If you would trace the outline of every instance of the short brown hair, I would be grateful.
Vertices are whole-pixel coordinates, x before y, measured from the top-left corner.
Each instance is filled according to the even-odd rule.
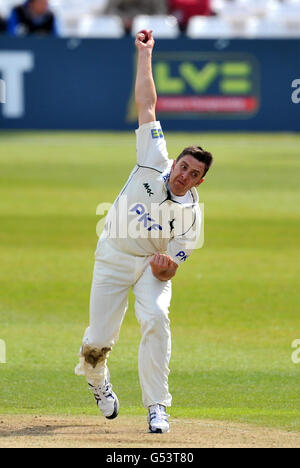
[[[198,146],[189,146],[183,150],[181,154],[177,157],[176,162],[177,162],[183,157],[187,155],[190,155],[196,159],[200,162],[203,162],[205,165],[205,171],[203,175],[203,176],[206,174],[213,163],[213,157],[211,153],[204,150],[202,147]]]

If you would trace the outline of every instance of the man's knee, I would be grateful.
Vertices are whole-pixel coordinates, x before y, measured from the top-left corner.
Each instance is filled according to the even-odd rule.
[[[168,333],[169,329],[169,325],[170,321],[168,315],[168,309],[164,309],[158,306],[154,307],[149,313],[145,314],[141,317],[141,326],[144,331],[153,332],[163,334]]]

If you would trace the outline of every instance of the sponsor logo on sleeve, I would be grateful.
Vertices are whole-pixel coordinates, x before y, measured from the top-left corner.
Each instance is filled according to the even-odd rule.
[[[186,261],[188,257],[184,251],[181,251],[175,256],[178,257],[180,258],[180,261]]]
[[[152,139],[155,139],[164,138],[164,135],[161,129],[152,129],[151,131]]]
[[[166,182],[170,177],[170,172],[169,172],[163,176],[163,181]]]

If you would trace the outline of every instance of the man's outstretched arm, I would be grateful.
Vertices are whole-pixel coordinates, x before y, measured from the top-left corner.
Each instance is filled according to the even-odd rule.
[[[152,31],[148,31],[149,39],[146,43],[141,42],[145,39],[145,35],[141,33],[137,34],[135,43],[138,51],[137,74],[136,78],[135,93],[136,104],[138,109],[138,114],[139,126],[156,120],[156,115],[155,111],[157,99],[156,90],[152,72],[152,53],[155,42],[152,35]]]

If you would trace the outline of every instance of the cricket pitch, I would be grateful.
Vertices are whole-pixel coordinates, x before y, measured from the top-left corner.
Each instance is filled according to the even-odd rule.
[[[259,427],[252,425],[222,421],[202,420],[170,419],[171,429],[168,434],[147,434],[147,425],[145,417],[135,417],[121,416],[113,421],[109,421],[99,416],[76,417],[63,416],[1,415],[0,420],[0,448],[110,448],[114,449],[121,448],[225,448],[300,448],[300,433]]]

